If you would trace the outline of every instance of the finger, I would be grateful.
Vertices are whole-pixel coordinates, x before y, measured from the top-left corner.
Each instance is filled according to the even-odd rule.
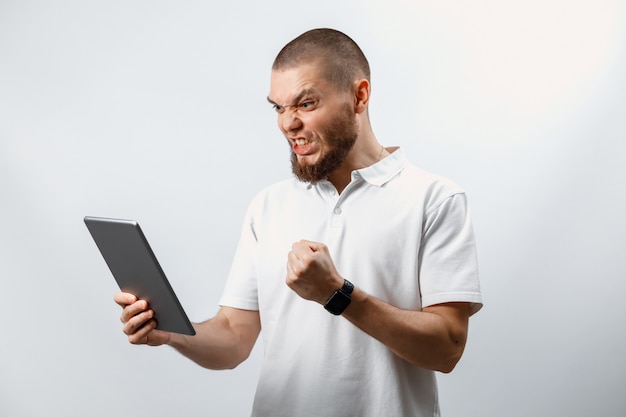
[[[128,335],[128,339],[131,344],[149,344],[149,337],[151,333],[155,329],[156,325],[156,320],[152,319],[147,322],[135,332],[132,334]]]
[[[148,303],[144,300],[138,300],[132,304],[125,307],[122,311],[120,318],[120,320],[124,323],[128,322],[131,318],[147,310],[148,310]]]
[[[304,240],[300,240],[302,241],[297,242],[292,245],[292,251],[300,258],[304,257],[311,256],[318,252],[322,252],[326,250],[326,246],[324,244],[316,242]]]
[[[293,255],[294,261],[300,261],[305,259],[312,254],[312,252],[308,245],[307,245],[301,241],[293,244],[292,247],[290,254]]]
[[[123,332],[128,335],[132,335],[136,333],[148,322],[154,318],[154,312],[151,310],[147,310],[136,315],[124,322]]]
[[[123,292],[117,292],[114,297],[114,301],[123,308],[137,301],[137,297],[134,295],[129,293]]]
[[[287,270],[288,276],[296,277],[300,275],[303,271],[305,267],[303,260],[297,256],[297,254],[292,251],[288,253]]]
[[[293,266],[299,262],[299,259],[297,255],[292,251],[290,251],[287,256],[287,264],[288,268],[293,268]]]
[[[286,267],[286,276],[285,280],[286,284],[290,287],[292,287],[293,283],[297,280],[297,275],[294,270],[289,261],[288,260]]]
[[[300,252],[310,252],[314,242],[312,242],[305,240],[301,240],[292,244],[292,251],[299,253]]]

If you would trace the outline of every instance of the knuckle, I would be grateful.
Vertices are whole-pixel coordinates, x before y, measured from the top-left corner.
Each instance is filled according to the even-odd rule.
[[[120,316],[120,321],[125,324],[132,318],[132,313],[131,315],[127,308],[125,308]]]
[[[299,265],[294,265],[292,269],[293,271],[294,280],[301,276],[303,271],[303,268]]]
[[[287,277],[285,281],[287,286],[291,288],[294,286],[296,280],[291,276],[287,276]]]
[[[125,324],[122,329],[123,333],[129,336],[129,337],[133,335],[134,334],[134,330],[129,323],[125,323]]]

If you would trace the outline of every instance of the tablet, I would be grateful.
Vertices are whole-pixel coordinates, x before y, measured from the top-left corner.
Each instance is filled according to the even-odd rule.
[[[140,299],[146,300],[154,312],[157,323],[156,329],[195,336],[195,331],[156,258],[138,223],[133,220],[114,219],[87,216],[83,220],[117,283],[121,290],[135,295]]]

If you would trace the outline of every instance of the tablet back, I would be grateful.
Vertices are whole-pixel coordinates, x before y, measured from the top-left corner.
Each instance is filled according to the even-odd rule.
[[[85,223],[104,259],[121,290],[135,295],[140,299],[146,300],[154,312],[157,323],[157,329],[191,335],[195,334],[193,327],[169,283],[139,225],[136,221],[128,220],[92,217],[84,217]]]

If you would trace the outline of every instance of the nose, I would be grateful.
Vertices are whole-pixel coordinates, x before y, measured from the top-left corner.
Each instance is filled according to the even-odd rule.
[[[302,127],[302,122],[295,111],[290,111],[288,110],[278,115],[278,124],[280,129],[286,134],[295,132]]]

